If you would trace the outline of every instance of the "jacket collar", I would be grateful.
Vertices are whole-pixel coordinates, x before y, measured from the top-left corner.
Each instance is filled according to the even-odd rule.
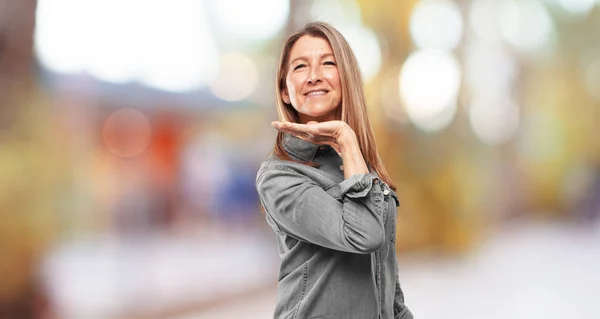
[[[318,149],[319,145],[301,139],[286,133],[283,133],[283,148],[291,155],[299,159],[304,161],[309,162],[313,160]]]

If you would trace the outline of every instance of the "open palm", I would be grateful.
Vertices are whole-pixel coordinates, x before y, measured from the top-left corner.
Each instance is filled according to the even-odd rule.
[[[317,144],[325,144],[333,147],[338,150],[337,140],[345,130],[351,130],[347,123],[337,120],[332,121],[318,122],[311,121],[306,124],[287,122],[274,121],[272,124],[275,128],[282,132],[290,134],[304,140]]]

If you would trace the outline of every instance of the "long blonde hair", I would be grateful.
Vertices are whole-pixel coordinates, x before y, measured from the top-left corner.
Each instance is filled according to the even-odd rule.
[[[342,105],[338,110],[341,120],[347,123],[355,132],[361,152],[367,165],[377,173],[381,179],[393,189],[397,189],[386,170],[378,154],[372,127],[367,114],[363,83],[358,64],[353,52],[348,43],[341,33],[329,24],[322,22],[312,22],[288,37],[284,45],[280,56],[276,88],[277,111],[279,116],[279,120],[300,123],[298,114],[291,104],[286,104],[282,97],[282,92],[286,87],[286,81],[290,52],[295,42],[304,36],[320,38],[328,41],[332,48],[339,74],[342,92]],[[294,161],[283,148],[283,133],[279,132],[276,141],[273,152],[279,159]],[[313,166],[313,163],[303,163]]]

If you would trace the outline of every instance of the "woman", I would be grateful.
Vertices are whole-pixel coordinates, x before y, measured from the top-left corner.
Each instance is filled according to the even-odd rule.
[[[396,207],[398,203],[394,186],[378,156],[371,126],[367,116],[362,80],[355,57],[344,37],[333,26],[315,21],[288,38],[281,53],[276,85],[277,107],[280,120],[272,123],[279,130],[272,156],[263,162],[257,175],[257,188],[267,221],[276,234],[281,260],[275,318],[354,318],[361,319],[414,318],[404,303],[404,297],[398,281],[395,248]]]

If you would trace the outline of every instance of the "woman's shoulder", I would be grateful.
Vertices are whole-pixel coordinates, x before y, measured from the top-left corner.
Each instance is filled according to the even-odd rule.
[[[260,193],[263,189],[266,181],[271,181],[272,186],[278,183],[273,184],[272,182],[274,176],[279,176],[278,171],[284,170],[283,167],[287,167],[285,162],[273,156],[271,156],[262,162],[258,170],[255,181],[257,189]],[[286,169],[285,173],[288,173]]]
[[[293,162],[295,161],[284,160],[280,159],[273,155],[271,155],[262,162],[260,166],[257,174],[259,175],[265,172],[275,170],[286,170],[300,172],[307,169],[311,167],[301,163]]]
[[[285,186],[286,185],[306,183],[325,189],[329,189],[343,181],[343,177],[333,175],[322,169],[298,162],[280,159],[276,157],[270,157],[263,161],[257,174],[256,181],[257,188],[259,189],[267,183],[272,185],[276,184]]]

